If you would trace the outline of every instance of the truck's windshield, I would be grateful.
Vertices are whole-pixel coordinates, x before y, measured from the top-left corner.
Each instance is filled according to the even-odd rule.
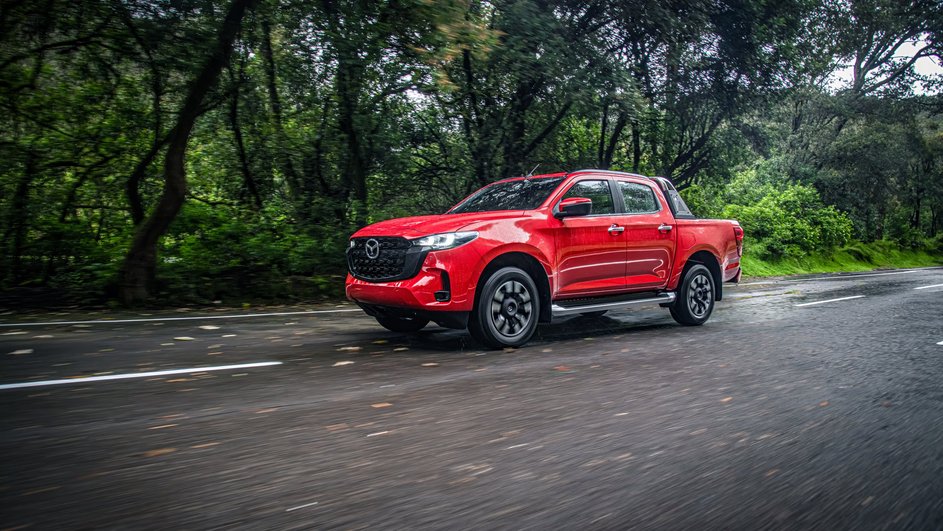
[[[480,212],[508,210],[531,210],[538,207],[562,181],[564,177],[552,178],[524,179],[512,181],[500,182],[481,189],[451,209],[448,213],[457,213]]]

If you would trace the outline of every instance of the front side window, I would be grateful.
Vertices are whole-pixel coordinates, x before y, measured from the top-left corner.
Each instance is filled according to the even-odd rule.
[[[641,213],[651,213],[656,212],[660,209],[652,189],[647,185],[631,182],[619,181],[619,186],[624,200],[626,213],[632,214]]]
[[[615,210],[608,180],[582,180],[573,185],[564,195],[562,199],[573,197],[578,197],[587,198],[592,200],[592,215],[607,214],[613,214]]]
[[[515,210],[533,210],[540,206],[559,185],[564,178],[547,178],[525,179],[495,183],[481,189],[450,210],[449,213],[488,212],[492,211]]]

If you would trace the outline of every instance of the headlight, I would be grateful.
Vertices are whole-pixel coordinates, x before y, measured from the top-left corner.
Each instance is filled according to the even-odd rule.
[[[434,250],[442,250],[454,248],[460,246],[473,240],[479,236],[477,232],[472,231],[470,232],[460,232],[436,234],[420,238],[412,241],[414,246],[425,247]]]

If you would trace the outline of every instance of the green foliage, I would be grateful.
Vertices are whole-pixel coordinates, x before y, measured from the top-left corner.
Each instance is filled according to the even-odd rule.
[[[943,264],[943,256],[938,241],[926,242],[927,247],[918,249],[900,248],[895,242],[885,241],[878,241],[870,243],[852,242],[844,247],[799,257],[788,257],[776,259],[764,259],[747,248],[742,263],[745,276],[752,277],[784,276],[793,274],[868,271],[880,268],[901,268],[937,266]]]
[[[746,229],[747,263],[815,265],[817,255],[873,262],[871,242],[889,240],[909,250],[935,252],[943,226],[943,122],[939,101],[940,79],[921,78],[908,64],[900,43],[923,42],[925,56],[941,41],[941,6],[922,2],[788,0],[780,2],[615,2],[434,0],[307,2],[264,0],[243,19],[232,56],[206,94],[186,150],[187,203],[158,244],[157,290],[164,297],[193,299],[306,297],[326,292],[338,296],[346,237],[363,224],[393,217],[440,212],[481,185],[540,166],[539,172],[598,167],[670,176],[700,217],[737,217]],[[162,195],[167,142],[195,76],[207,59],[230,1],[149,2],[142,0],[52,1],[5,4],[0,28],[0,289],[40,286],[70,291],[84,299],[111,298],[133,238]],[[837,90],[819,88],[838,62],[862,64],[859,76]]]
[[[202,301],[248,298],[273,300],[310,297],[334,292],[343,278],[346,235],[329,227],[316,228],[300,226],[277,209],[267,208],[257,213],[248,213],[191,202],[185,207],[162,246],[160,253],[159,277],[163,280],[165,295]]]
[[[777,179],[775,165],[767,161],[756,166],[740,171],[729,185],[724,187],[693,186],[683,192],[685,200],[695,213],[703,217],[720,217],[738,220],[745,231],[745,241],[751,253],[762,259],[796,258],[819,252],[824,252],[847,243],[852,238],[852,223],[845,214],[823,203],[818,192],[810,186],[788,183],[783,176]]]

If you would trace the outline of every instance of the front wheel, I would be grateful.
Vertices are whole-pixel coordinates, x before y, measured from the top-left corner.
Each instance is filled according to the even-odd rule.
[[[710,318],[714,305],[714,283],[710,272],[704,265],[698,264],[687,270],[679,286],[678,296],[674,303],[669,307],[672,317],[680,324],[690,326],[702,325]]]
[[[410,333],[419,331],[427,325],[429,321],[427,319],[403,317],[397,317],[383,316],[376,318],[379,324],[390,331],[404,333]]]
[[[505,267],[494,272],[487,280],[478,294],[476,304],[469,323],[469,330],[476,339],[487,346],[493,348],[521,346],[528,341],[536,329],[539,313],[539,298],[535,283],[525,271],[515,267]]]

